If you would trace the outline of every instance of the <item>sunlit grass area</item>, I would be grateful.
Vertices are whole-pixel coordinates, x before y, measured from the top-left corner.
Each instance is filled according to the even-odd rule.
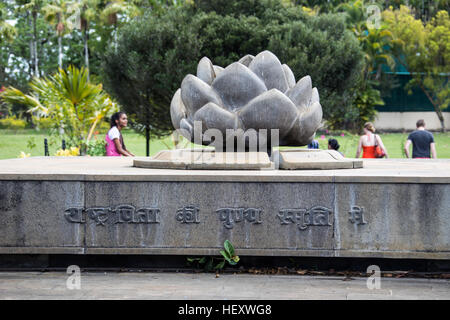
[[[39,131],[29,129],[27,130],[14,131],[8,130],[0,130],[0,159],[15,158],[19,157],[21,151],[28,153],[32,156],[44,156],[44,138],[48,139],[50,155],[55,155],[56,151],[61,148],[62,141],[50,136],[47,132]],[[316,138],[319,142],[320,149],[327,149],[328,138],[333,138],[337,139],[340,145],[340,150],[347,157],[355,157],[357,145],[359,137],[345,132],[338,132],[333,134],[323,133],[317,133]],[[387,149],[390,158],[404,158],[403,147],[409,133],[385,133],[380,135]],[[123,135],[125,143],[128,149],[138,156],[146,156],[146,150],[145,137],[130,130],[124,130]],[[450,158],[450,132],[444,133],[434,133],[438,158]],[[174,148],[174,142],[171,135],[160,139],[153,139],[150,144],[150,155],[154,155],[161,150]],[[97,135],[97,139],[104,139],[105,132],[101,132]],[[180,145],[186,147],[191,146],[186,139]]]

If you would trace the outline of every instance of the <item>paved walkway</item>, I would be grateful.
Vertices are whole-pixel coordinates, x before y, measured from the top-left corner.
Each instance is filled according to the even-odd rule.
[[[170,300],[175,299],[239,300],[278,299],[288,300],[307,299],[330,299],[334,300],[361,299],[450,299],[450,279],[441,279],[381,278],[381,288],[369,290],[367,286],[367,278],[354,278],[344,281],[343,277],[277,275],[224,274],[216,278],[215,274],[166,273],[144,272],[135,273],[125,272],[82,272],[80,279],[80,289],[68,290],[67,285],[68,274],[61,272],[0,272],[0,299],[160,299]],[[76,285],[77,281],[73,281],[71,285]]]

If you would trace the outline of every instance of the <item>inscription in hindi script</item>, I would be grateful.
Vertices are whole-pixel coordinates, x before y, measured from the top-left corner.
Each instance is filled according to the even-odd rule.
[[[112,224],[132,223],[137,224],[141,223],[145,224],[160,223],[159,218],[160,208],[137,208],[131,205],[120,205],[113,207],[104,207],[82,208],[75,207],[66,209],[64,214],[67,221],[74,223],[78,223],[82,224],[85,223],[87,218],[92,220],[99,226],[104,226],[108,221]]]
[[[349,221],[354,224],[359,225],[363,225],[368,223],[364,220],[364,207],[356,206],[352,206],[350,211],[348,213],[350,214]]]
[[[262,224],[261,217],[262,209],[252,208],[241,208],[220,208],[215,211],[219,214],[220,221],[222,221],[224,226],[228,229],[233,229],[234,223],[244,221],[244,220],[250,223],[255,224]]]
[[[199,208],[193,205],[189,205],[191,206],[186,206],[177,210],[176,220],[182,223],[189,224],[189,223],[193,223],[197,224],[200,223],[198,213],[199,215]]]
[[[281,222],[281,225],[294,224],[301,230],[306,230],[310,226],[331,226],[331,220],[332,210],[328,208],[321,206],[315,206],[309,209],[303,208],[281,209],[277,215]]]

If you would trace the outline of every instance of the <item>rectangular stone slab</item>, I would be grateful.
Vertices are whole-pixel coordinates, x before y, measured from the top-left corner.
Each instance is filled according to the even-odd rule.
[[[338,232],[335,234],[337,255],[340,251],[371,252],[378,251],[392,253],[420,252],[424,253],[443,252],[450,250],[450,189],[449,185],[413,184],[344,184],[338,183],[336,187],[336,198],[340,200],[336,202],[336,223]]]
[[[167,169],[207,170],[257,170],[270,168],[272,164],[266,152],[235,152],[231,153],[219,152],[209,149],[182,149],[180,150],[165,150],[161,151],[153,157],[149,158],[138,158],[133,160],[133,166],[140,168]]]
[[[165,248],[221,248],[227,238],[237,247],[263,251],[282,249],[302,250],[333,249],[332,203],[333,197],[332,186],[321,183],[308,184],[285,183],[281,184],[239,183],[141,183],[112,183],[98,182],[86,184],[86,208],[107,207],[114,208],[122,204],[127,204],[136,208],[151,208],[158,209],[159,222],[149,223],[133,223],[113,221],[118,219],[117,214],[109,213],[109,220],[103,225],[89,218],[86,224],[86,248],[140,247]],[[302,225],[301,221],[285,219],[286,223],[280,217],[280,210],[295,209],[300,210],[299,216],[319,204],[329,210],[322,218],[327,222],[317,221],[317,225]],[[196,218],[182,220],[184,213],[194,213]],[[315,194],[322,194],[320,202],[315,198]]]
[[[342,169],[362,168],[363,164],[362,160],[345,158],[338,152],[334,150],[296,149],[275,151],[272,157],[276,163],[278,163],[280,169],[291,170],[319,170]]]
[[[84,226],[77,224],[68,223],[65,217],[65,210],[71,207],[84,207],[84,182],[42,181],[0,181],[0,247],[19,247],[23,248],[34,247],[43,248],[47,247],[80,248],[84,245]]]

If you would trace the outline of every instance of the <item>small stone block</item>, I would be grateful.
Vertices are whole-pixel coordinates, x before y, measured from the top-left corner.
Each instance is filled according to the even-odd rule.
[[[137,159],[133,162],[135,167],[146,168],[186,169],[207,170],[257,170],[271,167],[271,162],[267,153],[263,152],[216,152],[210,149],[182,149],[178,150],[165,150],[160,152],[150,159],[146,158]]]
[[[339,152],[332,150],[321,150],[296,149],[292,150],[282,150],[275,152],[273,157],[274,161],[279,163],[279,169],[295,170],[304,169],[302,170],[325,169],[345,169],[362,168],[364,163],[360,160],[348,159],[342,156]]]

